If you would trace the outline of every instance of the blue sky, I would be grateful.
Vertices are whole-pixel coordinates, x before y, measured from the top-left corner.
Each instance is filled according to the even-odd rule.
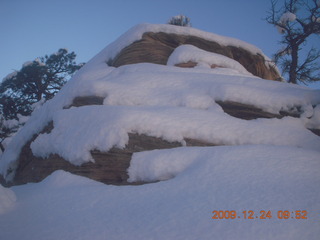
[[[134,25],[141,23],[166,23],[173,15],[184,14],[190,18],[193,27],[206,31],[243,40],[257,46],[269,57],[278,49],[277,41],[281,39],[275,28],[268,24],[264,20],[270,7],[270,0],[163,0],[159,1],[153,0],[21,0],[0,0],[0,80],[14,70],[19,70],[24,62],[33,60],[37,57],[56,52],[60,48],[66,48],[77,53],[77,62],[86,62],[106,46]]]

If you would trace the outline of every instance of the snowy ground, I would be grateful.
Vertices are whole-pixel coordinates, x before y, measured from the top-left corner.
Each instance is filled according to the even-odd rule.
[[[128,140],[128,132],[135,132],[183,143],[186,137],[231,146],[209,147],[183,147],[167,150],[156,150],[134,154],[128,171],[130,181],[151,181],[155,183],[137,186],[111,186],[58,170],[41,182],[6,188],[0,186],[0,240],[35,239],[174,239],[239,239],[243,240],[264,239],[300,239],[317,240],[320,235],[320,139],[306,128],[320,128],[320,91],[304,87],[261,79],[253,76],[232,60],[222,56],[205,52],[191,46],[180,46],[171,56],[167,66],[143,63],[114,68],[106,65],[107,60],[127,45],[141,37],[144,31],[164,31],[182,34],[193,34],[208,39],[213,38],[223,44],[240,46],[256,53],[261,51],[246,43],[189,28],[181,28],[164,25],[138,25],[101,52],[81,69],[54,98],[35,111],[23,128],[13,138],[0,160],[0,173],[9,179],[8,170],[15,167],[20,148],[35,134],[39,133],[51,120],[55,127],[50,134],[40,134],[31,145],[34,155],[45,157],[55,152],[77,166],[92,160],[89,150],[96,149],[107,151],[113,146],[124,147]],[[252,105],[273,113],[297,107],[303,112],[300,118],[241,120],[224,113],[215,101],[232,101]],[[103,105],[65,109],[76,96],[93,96],[104,97]],[[236,211],[235,219],[213,219],[215,211]],[[199,63],[194,69],[184,69],[172,66],[179,62],[187,62],[191,60]],[[211,64],[224,67],[211,69]],[[262,220],[264,210],[269,215]],[[284,210],[291,215],[283,215]]]
[[[8,203],[0,206],[0,239],[140,239],[283,239],[300,239],[317,240],[320,234],[320,194],[318,188],[320,184],[320,165],[318,152],[294,148],[255,145],[255,146],[192,148],[180,148],[169,150],[157,150],[150,152],[136,154],[129,172],[133,179],[170,179],[165,181],[139,186],[109,186],[61,171],[55,172],[41,183],[12,187],[6,201],[2,196],[1,202]],[[290,211],[303,210],[307,211],[307,219],[291,219],[296,215],[291,214],[290,219],[278,219],[277,213],[286,210]],[[214,210],[235,210],[240,218],[232,219],[212,219]],[[271,212],[273,217],[265,219],[256,218],[262,210]],[[254,219],[244,219],[243,211],[255,211]],[[152,162],[146,161],[152,154]]]

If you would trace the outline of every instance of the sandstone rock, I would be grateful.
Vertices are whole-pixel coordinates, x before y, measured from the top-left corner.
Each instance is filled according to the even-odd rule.
[[[219,104],[225,112],[234,117],[240,118],[241,119],[248,120],[260,118],[277,118],[279,119],[285,117],[283,116],[300,117],[300,114],[294,111],[295,112],[289,112],[281,111],[280,114],[270,113],[256,107],[252,105],[244,104],[236,102],[228,101],[223,102],[221,101],[217,101],[217,104]]]
[[[315,135],[320,136],[320,129],[308,129],[315,134]]]
[[[160,64],[166,65],[168,58],[175,48],[184,44],[190,44],[207,51],[224,55],[237,61],[243,65],[248,71],[254,75],[265,79],[274,80],[278,80],[281,78],[273,67],[267,67],[265,63],[266,61],[262,55],[255,55],[244,49],[232,46],[223,46],[216,42],[206,40],[196,36],[171,34],[160,32],[156,33],[148,32],[142,35],[142,39],[133,43],[122,50],[114,59],[110,59],[108,63],[109,65],[117,67],[128,64],[140,63],[144,62]]]
[[[198,65],[197,64],[196,62],[189,61],[185,63],[174,64],[176,65],[174,66],[185,68],[192,68]]]
[[[192,68],[196,66],[197,66],[198,63],[190,61],[189,61],[185,63],[174,64],[176,65],[174,66],[185,68]],[[215,64],[213,64],[209,67],[214,68],[219,68],[217,67],[221,68],[222,67]]]
[[[79,107],[89,105],[102,105],[103,103],[104,98],[103,97],[95,96],[85,96],[81,97],[76,97],[73,101],[73,103],[68,107]]]

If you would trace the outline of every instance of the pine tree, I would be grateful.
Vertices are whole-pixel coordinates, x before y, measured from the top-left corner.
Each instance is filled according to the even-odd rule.
[[[62,87],[70,76],[84,64],[76,64],[75,60],[76,56],[75,52],[68,53],[68,50],[64,49],[59,49],[57,53],[51,54],[50,56],[46,55],[43,57],[35,59],[34,61],[25,63],[21,69],[6,77],[0,85],[0,109],[2,116],[6,119],[17,119],[18,114],[25,115],[30,115],[32,111],[32,105],[42,99],[47,100],[51,99]]]
[[[68,50],[64,49],[59,49],[57,53],[38,58],[33,61],[27,62],[23,65],[21,69],[10,74],[4,79],[0,86],[0,150],[3,151],[4,149],[3,141],[14,134],[24,123],[24,116],[29,116],[34,109],[36,104],[45,102],[45,101],[50,99],[56,94],[75,71],[81,68],[84,64],[76,64],[75,60],[76,56],[75,52],[68,53]]]

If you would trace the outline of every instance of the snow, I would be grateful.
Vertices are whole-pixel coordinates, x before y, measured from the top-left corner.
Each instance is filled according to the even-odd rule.
[[[292,22],[296,20],[296,16],[295,14],[290,12],[287,12],[285,13],[281,16],[280,21],[282,24],[287,24],[288,22]]]
[[[6,148],[10,142],[12,138],[23,124],[25,124],[29,118],[29,116],[24,116],[20,114],[17,114],[18,121],[17,119],[11,119],[5,120],[7,119],[2,119],[2,128],[12,129],[16,129],[16,131],[11,135],[2,140],[2,145]]]
[[[31,61],[25,61],[27,62],[23,63],[22,67],[24,68],[25,67],[30,66],[35,62]]]
[[[13,72],[9,74],[5,77],[3,78],[2,82],[6,82],[5,81],[10,79],[16,76],[17,76],[18,72],[16,71]]]
[[[319,90],[314,90],[307,88],[271,81],[262,80],[256,77],[244,76],[240,76],[238,72],[235,72],[229,69],[192,69],[172,67],[144,63],[125,66],[116,69],[105,78],[106,81],[99,84],[100,95],[106,96],[105,104],[110,105],[130,105],[185,106],[192,107],[188,104],[198,105],[193,108],[198,108],[207,109],[214,105],[214,101],[233,101],[256,106],[270,112],[277,113],[281,110],[287,110],[295,106],[315,105],[320,101]]]
[[[2,124],[4,128],[13,128],[19,125],[19,121],[15,119],[5,120],[4,118]]]
[[[33,61],[26,61],[22,66],[23,68],[29,66],[30,66],[35,63],[36,63],[40,66],[46,66],[46,64],[42,62],[41,61],[39,58],[37,58]]]
[[[46,66],[46,64],[45,63],[40,60],[42,59],[37,58],[33,61],[35,62],[40,66]]]
[[[217,65],[217,67],[221,67],[228,68],[236,70],[240,73],[248,75],[253,75],[247,71],[240,63],[232,59],[227,57],[220,54],[212,53],[198,48],[192,45],[182,45],[177,47],[170,56],[166,65],[173,66],[180,63],[186,63],[190,61],[200,64],[206,64],[209,68],[212,65]]]
[[[255,146],[178,148],[169,150],[159,150],[135,154],[129,172],[131,178],[144,179],[170,179],[166,181],[137,186],[115,186],[107,185],[62,171],[57,171],[40,183],[11,187],[17,198],[14,208],[0,216],[0,239],[60,239],[111,239],[205,239],[285,239],[296,240],[300,239],[317,240],[320,233],[319,223],[320,195],[318,187],[320,183],[320,165],[318,152],[289,147]],[[306,210],[308,219],[277,219],[278,210],[283,211]],[[212,219],[214,210],[235,210],[240,218],[232,219]],[[253,210],[257,216],[263,210],[272,212],[272,219],[244,219],[242,212]]]
[[[8,212],[14,208],[15,204],[16,198],[15,194],[11,189],[5,188],[4,187],[0,185],[0,217],[1,219],[1,215],[7,212]]]
[[[68,49],[66,48],[60,48],[58,51],[52,54],[53,55],[57,56],[63,54],[63,52],[68,52]]]
[[[320,23],[320,17],[318,17],[312,16],[312,21],[318,23]]]
[[[312,128],[316,129],[320,129],[320,105],[318,105],[313,109],[313,113],[312,116],[309,116],[310,119],[307,121],[306,126],[307,127],[312,129]]]
[[[280,34],[284,34],[286,30],[282,27],[278,26],[276,26],[277,29]]]
[[[277,29],[280,34],[284,34],[286,31],[287,30],[283,27],[286,25],[290,22],[291,22],[295,21],[297,17],[296,16],[294,13],[289,12],[285,12],[280,18],[279,23],[280,24],[276,26]]]

